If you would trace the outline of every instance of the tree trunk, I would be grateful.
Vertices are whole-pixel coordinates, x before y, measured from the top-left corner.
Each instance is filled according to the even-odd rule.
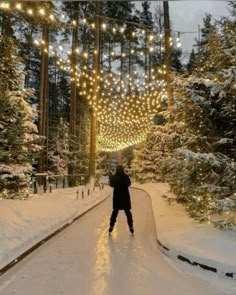
[[[71,85],[70,102],[70,135],[73,137],[75,135],[75,131],[76,105],[76,75],[75,77],[76,69],[77,61],[78,61],[76,49],[78,45],[78,5],[80,4],[75,2],[74,5],[75,5],[75,9],[74,13],[73,18],[76,22],[76,23],[73,28],[72,35],[72,48],[71,53],[72,51],[71,62],[71,69],[73,70],[71,73],[71,82],[70,87]]]
[[[108,51],[108,55],[109,69],[109,73],[111,73],[111,41],[109,37],[109,41],[108,46],[109,46]]]
[[[94,98],[96,95],[96,100],[100,99],[99,98],[99,92],[96,92],[97,87],[99,83],[99,79],[98,81],[97,76],[100,72],[100,48],[99,43],[100,39],[99,35],[100,31],[100,20],[98,16],[100,11],[100,3],[98,0],[96,3],[96,19],[95,42],[94,47],[97,51],[97,54],[94,54],[94,63],[93,67],[95,72],[95,81],[93,85],[93,94]],[[91,183],[94,180],[95,174],[96,150],[96,143],[97,123],[95,109],[94,111],[93,106],[91,110],[90,142],[90,151],[89,172],[89,179]]]
[[[47,88],[48,79],[47,81],[48,67],[48,49],[49,33],[48,28],[45,24],[43,27],[42,36],[42,40],[44,40],[44,44],[42,44],[41,49],[41,55],[40,76],[39,102],[38,109],[39,114],[38,127],[39,135],[45,137],[46,133],[46,119],[47,113],[46,111],[48,86]],[[38,172],[40,173],[44,172],[45,166],[45,152],[44,148],[45,142],[45,138],[43,138],[41,144],[43,148],[40,153],[40,155],[38,161]]]
[[[121,41],[121,51],[120,66],[120,96],[122,96],[122,89],[123,73],[123,68],[124,62],[123,58],[124,48],[123,41]]]
[[[150,51],[149,55],[149,59],[148,74],[148,80],[149,86],[148,87],[150,93],[151,90],[150,84],[152,80],[152,78],[151,80],[152,72],[151,73],[152,65],[152,54]]]
[[[74,145],[76,129],[76,101],[77,93],[76,82],[77,84],[75,72],[76,74],[76,67],[78,60],[78,54],[76,50],[78,46],[78,31],[79,3],[74,1],[73,6],[74,10],[73,19],[75,23],[72,30],[72,37],[71,58],[71,74],[70,79],[71,77],[70,86],[70,119],[69,132],[70,136],[69,149],[73,159],[74,156],[74,152],[75,148]],[[68,169],[68,174],[70,175],[74,175],[75,173],[75,168],[73,164],[69,162]],[[69,177],[69,186],[73,186],[77,183],[76,182],[74,177]]]
[[[171,35],[170,26],[169,9],[169,5],[168,1],[164,1],[163,3],[164,15],[164,21],[165,41],[165,63],[166,69],[165,67],[166,72],[165,77],[167,85],[167,89],[168,104],[168,108],[172,108],[171,107],[173,104],[173,94],[171,84],[170,69],[171,71],[171,52],[170,39]]]
[[[147,75],[148,65],[148,61],[147,46],[147,31],[145,31],[145,42],[144,47],[145,53],[144,51],[145,55],[145,83],[147,83],[147,77],[146,79]]]
[[[131,55],[131,42],[129,39],[129,52],[128,67],[128,73],[129,77],[128,82],[128,95],[131,96],[131,85],[130,81],[131,73],[131,61],[132,63],[131,58],[132,58]]]
[[[5,12],[3,13],[2,22],[2,27],[1,34],[4,36],[8,36],[8,37],[12,35],[11,21],[11,17],[9,12]]]

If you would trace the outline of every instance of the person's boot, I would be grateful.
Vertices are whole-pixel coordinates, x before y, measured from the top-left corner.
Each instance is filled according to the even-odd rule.
[[[129,227],[130,232],[133,236],[134,232],[134,229],[132,225],[131,227]]]
[[[109,236],[113,230],[113,226],[110,226],[108,232],[109,230]]]

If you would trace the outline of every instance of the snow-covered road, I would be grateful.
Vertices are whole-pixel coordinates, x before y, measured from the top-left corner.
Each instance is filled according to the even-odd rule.
[[[111,207],[111,197],[81,218],[65,230],[46,243],[6,273],[0,277],[0,295],[7,295],[13,294],[22,295],[58,295],[62,294],[71,295],[154,295],[223,295],[222,290],[217,290],[207,284],[208,283],[172,267],[160,251],[157,245],[152,212],[150,201],[145,192],[133,189],[131,193],[135,233],[134,238],[130,235],[127,227],[124,213],[120,212],[115,229],[110,237],[107,234],[109,218]]]

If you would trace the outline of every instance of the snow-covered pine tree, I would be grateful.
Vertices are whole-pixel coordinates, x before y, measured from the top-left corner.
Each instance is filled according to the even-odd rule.
[[[166,144],[164,141],[162,132],[160,132],[160,126],[153,126],[149,133],[147,135],[146,141],[136,146],[134,150],[134,158],[132,162],[132,170],[136,180],[142,183],[147,182],[156,182],[161,180],[160,166],[162,158],[167,156]]]
[[[142,162],[143,148],[143,143],[140,143],[135,146],[134,145],[133,154],[133,159],[131,163],[131,166],[132,176],[134,180],[139,182],[141,183],[145,182],[142,179],[142,165],[141,167]]]
[[[190,54],[189,59],[187,66],[187,69],[189,73],[192,73],[192,71],[195,66],[196,58],[196,54],[194,49],[193,48]]]
[[[179,200],[187,203],[188,210],[192,216],[199,218],[205,218],[212,213],[221,210],[220,204],[226,198],[235,198],[234,194],[236,190],[235,176],[235,158],[236,144],[234,134],[236,130],[235,120],[236,116],[235,108],[231,106],[236,104],[235,95],[235,90],[231,86],[236,77],[236,72],[231,70],[221,72],[219,76],[220,80],[213,80],[191,77],[184,81],[181,79],[178,86],[178,104],[175,108],[175,120],[184,124],[186,128],[181,147],[176,149],[172,159],[166,163],[170,168],[165,175],[166,179],[170,184],[173,190],[177,195]]]
[[[49,140],[48,165],[48,170],[52,173],[58,175],[62,175],[67,174],[67,171],[69,159],[69,129],[68,124],[63,121],[63,118],[60,118],[60,121],[56,129],[56,133],[55,131],[51,136]]]
[[[172,188],[177,194],[182,201],[186,202],[191,215],[200,218],[206,218],[210,213],[224,210],[229,207],[224,205],[229,201],[232,207],[236,207],[235,196],[236,185],[235,184],[235,174],[236,144],[234,135],[236,130],[236,114],[235,110],[236,100],[236,89],[235,85],[236,71],[235,65],[236,57],[235,42],[236,30],[235,21],[228,20],[221,23],[223,34],[218,29],[218,31],[208,24],[208,28],[204,43],[205,52],[207,52],[207,61],[202,72],[202,56],[197,55],[195,74],[186,79],[181,79],[178,84],[177,95],[177,102],[175,112],[175,120],[185,124],[190,136],[188,141],[183,140],[183,145],[177,150],[173,159],[169,164],[172,168],[172,172],[167,173],[166,177],[171,184]],[[181,172],[176,174],[177,170]]]
[[[76,184],[80,179],[80,175],[84,175],[86,178],[88,174],[89,158],[89,154],[90,132],[90,115],[88,111],[88,107],[80,101],[77,106],[80,111],[77,116],[76,121],[76,133],[74,136],[70,136],[69,141],[70,143],[69,164],[70,169],[67,169],[70,175],[71,167],[75,177],[72,177],[70,184],[71,186]]]
[[[236,143],[235,139],[236,125],[236,114],[235,110],[236,100],[235,37],[235,23],[229,20],[224,34],[212,29],[212,34],[207,29],[204,43],[207,57],[210,61],[214,60],[214,54],[218,55],[212,68],[209,63],[202,70],[204,54],[196,55],[194,74],[187,77],[175,77],[175,102],[170,120],[166,114],[167,123],[162,126],[157,126],[153,132],[156,138],[160,137],[164,145],[165,155],[156,154],[158,168],[156,172],[160,171],[162,178],[170,183],[172,190],[176,193],[178,202],[184,202],[190,215],[201,220],[209,220],[213,213],[232,210],[236,208]],[[144,148],[139,155],[139,165],[143,156],[149,154]],[[148,148],[148,140],[146,147],[154,152],[155,148],[151,144]],[[209,18],[206,26],[211,29]],[[159,142],[152,141],[157,147]],[[220,50],[215,47],[219,46]]]
[[[209,35],[211,34],[215,34],[217,31],[215,23],[214,25],[213,23],[211,14],[206,14],[204,18],[203,19],[203,27],[201,30],[201,39],[197,41],[197,45],[196,43],[197,48],[196,57],[197,62],[195,62],[192,68],[196,74],[197,73],[199,76],[202,72],[203,76],[205,72],[211,67],[211,63],[209,61],[209,57],[210,51],[208,47]]]
[[[26,198],[29,194],[30,176],[32,172],[32,162],[34,155],[38,152],[40,148],[37,144],[38,139],[37,128],[33,122],[35,115],[32,109],[26,101],[25,99],[30,93],[30,91],[22,90],[19,89],[19,78],[21,74],[19,67],[20,60],[17,56],[14,43],[11,38],[2,36],[0,39],[0,196],[4,198]]]
[[[161,181],[165,180],[165,175],[171,171],[171,167],[167,163],[171,160],[175,149],[181,147],[182,139],[184,135],[185,129],[185,125],[181,123],[175,121],[171,123],[167,123],[166,119],[169,115],[167,110],[162,113],[158,114],[159,121],[158,119],[155,126],[153,126],[149,133],[148,132],[146,141],[136,146],[134,150],[134,158],[132,162],[132,171],[135,176],[136,180],[140,182],[157,181]]]

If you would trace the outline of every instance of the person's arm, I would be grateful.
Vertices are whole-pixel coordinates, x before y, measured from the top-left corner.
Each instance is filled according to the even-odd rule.
[[[112,177],[110,179],[110,183],[109,183],[111,187],[115,187],[116,184],[115,177],[113,174]]]
[[[128,187],[131,185],[131,181],[128,175],[126,175],[126,183]]]

